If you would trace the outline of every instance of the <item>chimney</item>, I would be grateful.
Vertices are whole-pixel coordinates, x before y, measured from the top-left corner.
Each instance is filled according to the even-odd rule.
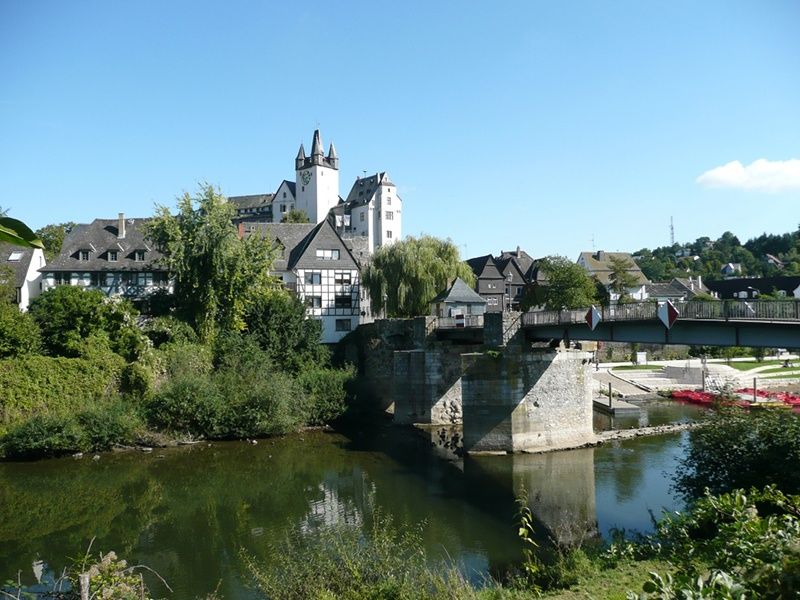
[[[598,250],[596,254],[596,260],[601,261],[601,262],[605,260],[605,251],[601,250]]]
[[[694,280],[692,276],[690,276],[689,279],[689,283],[690,291],[694,291]]]
[[[698,290],[702,290],[702,276],[698,274],[697,279]]]
[[[244,222],[239,222],[238,225],[238,237],[243,240],[245,233],[245,229]]]
[[[520,246],[518,245],[516,249],[516,255],[518,259],[520,256]]]
[[[123,239],[126,237],[125,224],[125,220],[124,213],[120,212],[118,215],[118,233],[117,235],[118,239]]]

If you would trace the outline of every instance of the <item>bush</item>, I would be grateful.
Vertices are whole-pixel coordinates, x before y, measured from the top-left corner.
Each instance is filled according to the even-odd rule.
[[[154,386],[154,375],[152,369],[142,362],[128,363],[121,371],[120,391],[134,398],[141,399],[148,397],[152,391]]]
[[[714,495],[739,488],[762,487],[769,484],[775,484],[786,493],[800,493],[800,471],[796,467],[800,462],[800,415],[786,410],[772,409],[746,411],[739,408],[724,408],[708,417],[703,426],[691,432],[686,458],[679,468],[675,486],[688,499],[701,497],[707,487]]]
[[[2,449],[6,457],[13,458],[33,458],[57,456],[85,448],[85,440],[80,427],[74,419],[48,414],[40,414],[12,428],[2,439]]]
[[[20,312],[16,306],[0,299],[0,359],[4,358],[37,353],[41,348],[41,334],[37,324],[30,314]]]
[[[137,432],[142,426],[141,420],[131,406],[118,399],[107,404],[96,406],[81,412],[77,416],[77,422],[82,432],[82,448],[86,450],[95,451],[107,450],[116,445],[128,445],[135,441]]]
[[[10,426],[34,415],[46,413],[56,415],[74,414],[116,392],[118,388],[120,375],[125,363],[122,358],[111,352],[99,352],[89,358],[59,358],[33,355],[0,360],[0,435],[5,427]]]
[[[145,403],[144,411],[148,422],[161,429],[177,433],[211,438],[224,436],[224,424],[227,407],[220,394],[207,375],[199,374],[183,374],[169,381]]]
[[[346,410],[347,387],[355,379],[355,370],[352,366],[342,369],[309,366],[301,371],[296,378],[308,397],[306,423],[310,425],[320,425],[328,423],[342,415]]]
[[[171,316],[161,316],[150,320],[145,325],[143,330],[145,334],[151,341],[155,348],[159,348],[164,345],[170,343],[194,343],[198,340],[194,329],[186,322]]]

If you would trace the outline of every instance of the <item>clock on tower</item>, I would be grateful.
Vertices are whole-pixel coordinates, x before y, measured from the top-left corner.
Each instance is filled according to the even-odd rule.
[[[307,170],[308,171],[303,171],[301,174],[301,180],[303,184],[303,185],[307,185],[311,179],[311,172]]]

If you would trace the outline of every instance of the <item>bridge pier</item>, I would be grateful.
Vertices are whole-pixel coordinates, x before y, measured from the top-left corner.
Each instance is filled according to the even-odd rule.
[[[462,423],[462,395],[461,386],[462,364],[461,352],[457,348],[443,347],[401,351],[395,351],[393,357],[394,365],[394,422],[398,424],[410,424],[415,423],[445,425]]]
[[[468,452],[518,452],[573,447],[592,442],[594,438],[592,427],[592,389],[589,368],[590,353],[575,351],[547,351],[536,352],[474,353],[462,355],[462,402],[464,449]]]

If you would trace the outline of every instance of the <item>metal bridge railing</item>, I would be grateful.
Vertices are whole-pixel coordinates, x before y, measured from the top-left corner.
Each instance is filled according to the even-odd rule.
[[[694,301],[673,303],[681,318],[700,320],[740,320],[800,322],[800,301],[725,300],[727,301]],[[604,321],[632,321],[657,320],[658,302],[641,302],[598,308]],[[551,325],[584,323],[589,307],[583,309],[555,311],[535,311],[525,313],[522,318],[523,326]]]
[[[482,328],[484,324],[484,320],[483,315],[465,315],[458,317],[437,317],[435,325],[435,329],[478,328]]]

